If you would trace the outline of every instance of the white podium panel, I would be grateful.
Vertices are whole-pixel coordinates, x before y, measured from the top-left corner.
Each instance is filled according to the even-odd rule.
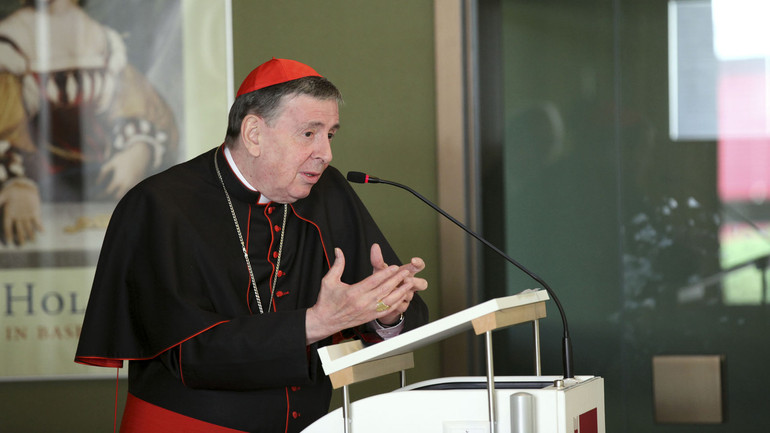
[[[439,319],[385,341],[366,347],[358,340],[349,341],[335,345],[319,348],[318,352],[324,371],[331,379],[334,389],[356,382],[360,373],[367,379],[401,370],[402,366],[389,370],[385,365],[408,365],[412,358],[404,359],[404,355],[410,354],[417,349],[467,330],[473,329],[478,334],[520,323],[536,320],[545,317],[545,303],[549,298],[545,290],[527,290],[516,295],[490,300],[470,308]],[[375,364],[371,363],[377,361],[385,361]]]
[[[546,316],[545,302],[550,298],[545,290],[525,290],[519,294],[493,299],[404,333],[391,339],[366,347],[358,340],[320,348],[318,352],[325,372],[329,377],[334,388],[343,388],[343,407],[325,416],[309,427],[306,432],[374,433],[379,432],[464,433],[605,433],[603,378],[588,376],[565,379],[557,376],[495,377],[493,364],[492,331],[527,322],[533,322],[537,370],[539,373],[539,332],[538,321]],[[350,403],[348,385],[414,367],[413,350],[471,329],[478,335],[485,334],[486,346],[487,376],[483,378],[444,378],[403,387],[399,390]]]
[[[350,406],[352,431],[369,433],[390,432],[448,433],[488,433],[490,429],[488,418],[488,403],[485,377],[451,377],[417,383],[391,392],[355,401]],[[500,433],[599,433],[605,433],[604,393],[603,378],[594,376],[578,376],[574,379],[565,381],[563,388],[557,388],[553,383],[562,376],[502,376],[495,378],[496,410],[497,416],[496,431]],[[305,433],[340,433],[344,431],[344,417],[341,408],[331,412],[305,429]],[[523,411],[519,401],[530,401]]]

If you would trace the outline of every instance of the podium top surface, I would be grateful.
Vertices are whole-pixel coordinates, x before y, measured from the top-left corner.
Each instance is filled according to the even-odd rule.
[[[437,320],[379,343],[366,347],[361,342],[357,340],[320,348],[318,350],[324,371],[328,375],[359,364],[407,353],[473,328],[473,321],[487,315],[508,309],[530,305],[549,300],[546,290],[525,290],[519,294],[493,299]]]

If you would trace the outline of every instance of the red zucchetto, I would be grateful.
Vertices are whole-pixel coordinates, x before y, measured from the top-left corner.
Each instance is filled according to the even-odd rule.
[[[241,84],[236,95],[238,97],[244,94],[273,85],[282,83],[309,76],[322,76],[314,70],[314,69],[302,63],[293,60],[272,58],[272,59],[264,63],[251,71]]]

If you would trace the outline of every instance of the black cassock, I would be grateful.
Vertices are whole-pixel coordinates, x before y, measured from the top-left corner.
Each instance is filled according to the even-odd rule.
[[[238,430],[254,432],[299,431],[327,412],[332,388],[321,367],[316,348],[332,343],[332,337],[310,346],[305,345],[305,311],[316,302],[321,281],[334,259],[334,247],[341,248],[345,256],[344,282],[352,284],[371,275],[370,246],[379,242],[386,264],[401,263],[357,196],[337,169],[329,167],[307,197],[289,205],[277,283],[270,303],[283,221],[284,205],[275,203],[258,204],[259,194],[247,189],[232,172],[219,147],[141,182],[122,199],[114,211],[101,251],[75,361],[92,365],[117,367],[129,360],[129,399],[123,421],[124,430],[167,430],[171,424],[182,426],[188,431],[214,429],[199,421]],[[230,196],[248,252],[265,314],[260,314],[227,199],[215,170],[215,156]],[[427,323],[427,307],[416,294],[405,315],[405,331]],[[359,330],[354,333],[368,340],[372,335]]]

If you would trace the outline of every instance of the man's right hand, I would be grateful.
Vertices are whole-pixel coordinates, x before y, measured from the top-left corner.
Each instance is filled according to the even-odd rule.
[[[412,287],[408,284],[403,284],[404,280],[410,277],[409,271],[394,265],[375,270],[373,274],[355,284],[350,285],[343,283],[340,279],[343,273],[345,264],[344,253],[336,247],[334,263],[322,280],[318,299],[315,305],[307,310],[306,321],[306,344],[311,344],[345,329],[361,325],[385,316],[388,311],[377,311],[376,305],[379,301],[395,291],[403,291],[405,295]]]

